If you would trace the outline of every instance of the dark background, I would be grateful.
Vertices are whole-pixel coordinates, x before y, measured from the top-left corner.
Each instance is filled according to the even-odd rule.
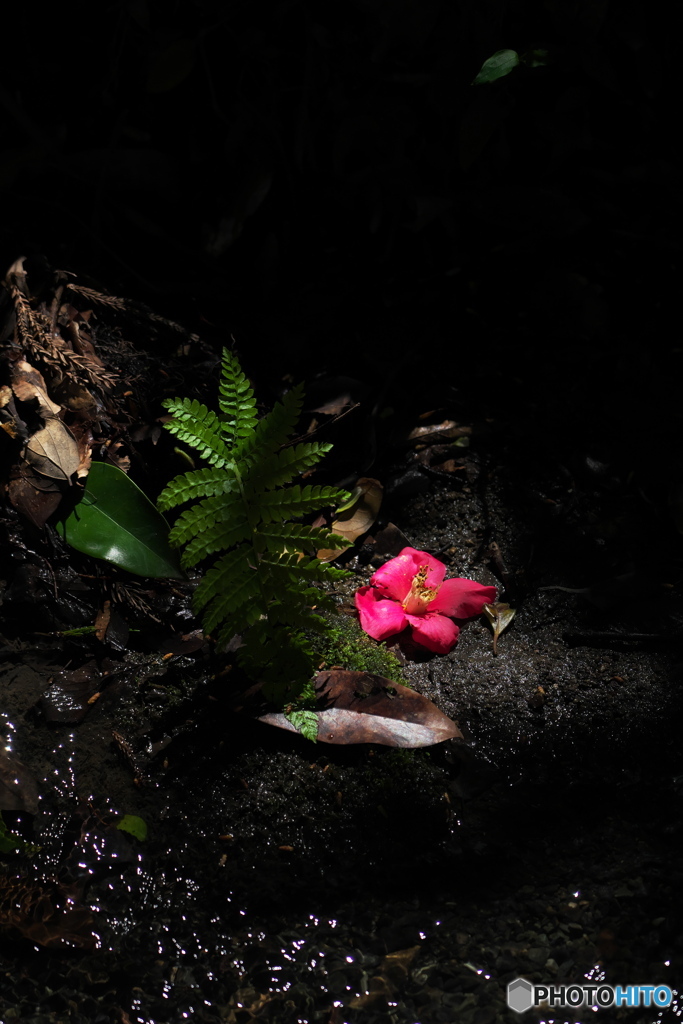
[[[613,478],[651,504],[666,527],[653,537],[632,538],[663,580],[677,575],[683,502],[680,383],[682,348],[678,336],[676,298],[680,259],[680,172],[674,157],[675,35],[659,8],[640,2],[365,0],[332,3],[200,1],[171,4],[131,0],[96,8],[75,3],[46,14],[27,4],[13,11],[2,64],[3,149],[0,155],[0,248],[6,267],[21,254],[76,273],[80,282],[147,305],[202,335],[217,351],[233,337],[239,357],[265,403],[292,380],[303,379],[313,409],[317,378],[353,377],[365,411],[341,427],[351,474],[372,471],[362,417],[383,408],[408,423],[432,409],[466,422],[495,422],[509,442],[501,456],[512,474],[557,465]],[[522,65],[494,84],[472,85],[484,61],[500,48],[547,52],[546,66]],[[216,366],[210,360],[193,371],[187,387],[211,402]],[[162,358],[177,348],[177,337],[148,340]]]
[[[115,294],[146,301],[160,312],[223,341],[233,331],[241,350],[271,361],[276,372],[310,373],[312,366],[382,373],[399,352],[412,351],[426,376],[447,372],[466,391],[468,371],[493,401],[536,402],[541,416],[562,404],[599,405],[607,418],[621,419],[672,402],[670,327],[679,251],[678,172],[672,161],[670,88],[675,76],[674,37],[656,4],[594,0],[506,3],[502,0],[360,0],[328,3],[201,0],[171,4],[132,0],[101,5],[71,4],[44,12],[31,3],[13,11],[3,47],[0,251],[7,266],[19,255],[44,254],[52,265],[76,271]],[[547,67],[521,67],[493,85],[470,85],[485,59],[502,47],[525,53],[540,46],[549,52]]]

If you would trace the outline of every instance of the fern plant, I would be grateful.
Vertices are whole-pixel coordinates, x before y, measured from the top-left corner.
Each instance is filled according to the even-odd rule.
[[[254,392],[234,355],[224,348],[217,414],[195,399],[168,399],[162,404],[173,416],[165,427],[180,440],[196,450],[208,466],[176,476],[164,489],[157,502],[161,512],[191,502],[190,506],[180,514],[170,532],[171,545],[184,548],[180,561],[185,568],[215,558],[193,595],[194,610],[201,615],[205,631],[223,643],[239,633],[244,641],[238,657],[251,676],[264,682],[264,695],[280,705],[296,700],[315,668],[315,653],[303,632],[324,631],[328,622],[314,610],[332,607],[331,598],[317,585],[338,580],[348,574],[319,561],[313,554],[317,549],[333,547],[338,539],[329,530],[300,523],[300,517],[348,500],[348,493],[337,488],[293,483],[298,476],[315,465],[332,446],[315,442],[286,445],[301,413],[303,386],[294,387],[265,417],[258,419]]]

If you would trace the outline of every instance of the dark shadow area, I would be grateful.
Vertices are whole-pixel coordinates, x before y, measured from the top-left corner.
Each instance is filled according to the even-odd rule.
[[[668,984],[674,988],[683,967],[680,738],[683,605],[681,348],[674,300],[680,269],[680,168],[669,140],[676,38],[662,11],[644,4],[357,0],[345,4],[117,2],[103,10],[13,11],[0,74],[0,255],[9,274],[0,302],[0,483],[0,735],[0,819],[21,844],[0,846],[0,1020],[42,1024],[269,1021],[273,1024],[490,1024],[519,1018],[505,1007],[505,986],[519,975],[540,983]],[[54,527],[78,494],[51,466],[53,484],[36,500],[18,482],[19,452],[39,422],[35,396],[17,397],[15,378],[23,275],[26,303],[75,347],[23,352],[47,380],[73,439],[74,468],[89,445],[95,460],[121,466],[153,502],[189,457],[162,426],[163,400],[180,394],[214,407],[223,345],[234,349],[264,411],[300,380],[307,395],[299,430],[334,444],[314,482],[352,488],[359,476],[381,481],[384,500],[369,534],[341,559],[354,575],[337,589],[340,614],[352,616],[353,594],[394,551],[382,546],[390,528],[461,575],[493,587],[517,612],[494,652],[484,619],[464,623],[457,648],[444,657],[396,642],[408,681],[460,725],[466,739],[419,750],[318,745],[233,712],[242,686],[234,658],[203,639],[189,602],[198,577],[148,580],[73,549]],[[521,58],[509,75],[474,86],[483,62],[504,48]],[[678,1020],[680,994],[668,1010],[629,1010],[633,1024]],[[145,821],[147,839],[119,827],[123,814]]]

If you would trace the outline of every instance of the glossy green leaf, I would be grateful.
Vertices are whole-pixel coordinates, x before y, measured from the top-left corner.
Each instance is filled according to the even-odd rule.
[[[474,85],[479,85],[493,82],[509,74],[519,65],[520,61],[519,55],[515,50],[505,49],[497,52],[485,61],[482,67],[472,83]]]
[[[124,831],[132,835],[140,841],[146,840],[148,832],[147,825],[143,819],[136,815],[125,814],[116,825],[117,829]]]
[[[126,474],[112,465],[105,463],[92,463],[83,496],[66,520],[57,524],[58,531],[71,546],[84,553],[107,561],[137,575],[155,578],[184,578],[177,555],[168,542],[169,525],[142,491]]]

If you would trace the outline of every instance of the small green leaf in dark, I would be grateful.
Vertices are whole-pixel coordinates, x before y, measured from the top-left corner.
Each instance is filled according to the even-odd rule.
[[[475,85],[488,84],[508,75],[519,65],[520,61],[519,55],[515,50],[505,49],[496,52],[484,62],[479,72],[471,84]]]

